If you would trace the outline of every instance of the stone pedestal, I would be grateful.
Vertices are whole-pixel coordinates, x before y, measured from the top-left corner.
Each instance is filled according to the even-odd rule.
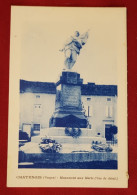
[[[55,111],[51,117],[49,126],[52,127],[69,127],[86,128],[87,126],[87,120],[85,115],[82,109],[81,96],[81,86],[83,82],[84,81],[80,78],[80,74],[73,72],[65,71],[67,72],[62,72],[62,76],[61,76],[59,81],[56,84],[56,94]]]
[[[63,149],[65,147],[64,144],[68,144],[70,148],[74,147],[73,148],[74,151],[76,147],[83,147],[81,148],[85,149],[85,145],[87,145],[91,148],[92,143],[94,140],[94,143],[106,143],[106,139],[102,137],[97,137],[95,131],[94,131],[90,129],[81,128],[80,131],[81,131],[80,136],[76,137],[73,137],[66,134],[65,129],[64,127],[54,127],[50,128],[47,128],[42,130],[39,137],[35,138],[33,138],[33,141],[36,140],[36,142],[39,142],[41,137],[43,137],[47,136],[52,139],[57,141],[58,143],[62,144]]]

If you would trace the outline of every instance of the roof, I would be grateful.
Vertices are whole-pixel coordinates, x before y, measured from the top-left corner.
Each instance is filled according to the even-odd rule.
[[[94,83],[89,83],[87,84],[83,84],[81,87],[81,91],[82,95],[90,95],[105,96],[117,96],[117,85],[97,85]]]
[[[20,80],[20,93],[30,92],[33,93],[41,93],[52,94],[56,94],[56,87],[55,83],[49,82],[36,82],[32,81]]]
[[[20,80],[20,93],[24,93],[28,92],[35,93],[55,94],[56,94],[56,84],[52,82],[38,82],[32,81]],[[97,85],[94,83],[89,83],[87,84],[82,84],[81,87],[81,91],[82,95],[86,95],[103,96],[117,96],[117,85]]]

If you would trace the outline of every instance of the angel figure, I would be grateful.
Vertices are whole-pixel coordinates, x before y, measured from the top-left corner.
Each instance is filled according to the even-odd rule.
[[[77,59],[77,55],[81,54],[80,53],[81,48],[82,50],[83,44],[84,46],[87,40],[89,35],[88,32],[88,31],[85,33],[81,35],[80,34],[78,31],[75,31],[74,36],[71,36],[66,42],[63,49],[62,49],[59,51],[64,52],[65,56],[65,61],[64,63],[67,69],[71,69],[74,65]]]

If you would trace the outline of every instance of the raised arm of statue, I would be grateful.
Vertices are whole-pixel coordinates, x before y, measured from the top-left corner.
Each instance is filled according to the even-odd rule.
[[[71,69],[74,65],[77,59],[77,55],[79,55],[83,45],[85,45],[86,42],[88,38],[88,32],[85,33],[80,36],[80,34],[77,30],[74,35],[75,36],[71,36],[65,43],[63,49],[59,50],[63,52],[64,52],[65,56],[65,61],[64,63],[67,69]]]

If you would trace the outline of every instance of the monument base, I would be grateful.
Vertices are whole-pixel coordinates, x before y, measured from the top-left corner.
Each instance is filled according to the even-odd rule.
[[[72,113],[67,112],[67,113],[64,111],[65,112],[61,111],[63,112],[59,111],[61,112],[55,112],[50,120],[50,127],[70,127],[85,128],[87,127],[87,120],[83,114],[84,113],[78,112],[80,113],[70,112]]]
[[[66,133],[65,128],[57,127],[51,127],[53,128],[48,128],[41,130],[39,140],[42,137],[46,136],[50,137],[58,142],[58,143],[63,144],[70,144],[75,145],[74,147],[74,149],[77,144],[80,148],[81,143],[83,145],[85,144],[86,146],[86,144],[90,145],[91,148],[91,144],[94,142],[95,143],[106,143],[106,139],[102,137],[96,136],[95,132],[91,129],[87,129],[83,128],[80,129],[79,135],[74,137],[67,134],[67,131]]]
[[[81,129],[81,134],[79,137],[75,138],[71,136],[66,135],[65,130],[65,128],[60,128],[55,127],[51,128],[41,129],[40,135],[38,136],[33,136],[31,140],[31,142],[26,143],[24,146],[20,147],[19,156],[19,168],[26,168],[24,167],[33,168],[49,168],[47,167],[56,168],[75,168],[95,168],[100,169],[105,167],[106,168],[117,169],[117,148],[113,146],[113,152],[110,153],[106,152],[98,152],[93,149],[92,148],[92,142],[105,143],[107,139],[100,137],[96,137],[94,131],[90,129]],[[59,152],[60,153],[48,153],[42,152],[39,146],[40,141],[41,143],[41,138],[47,136],[48,136],[55,140],[63,146]],[[114,166],[109,167],[107,166],[112,165]]]

